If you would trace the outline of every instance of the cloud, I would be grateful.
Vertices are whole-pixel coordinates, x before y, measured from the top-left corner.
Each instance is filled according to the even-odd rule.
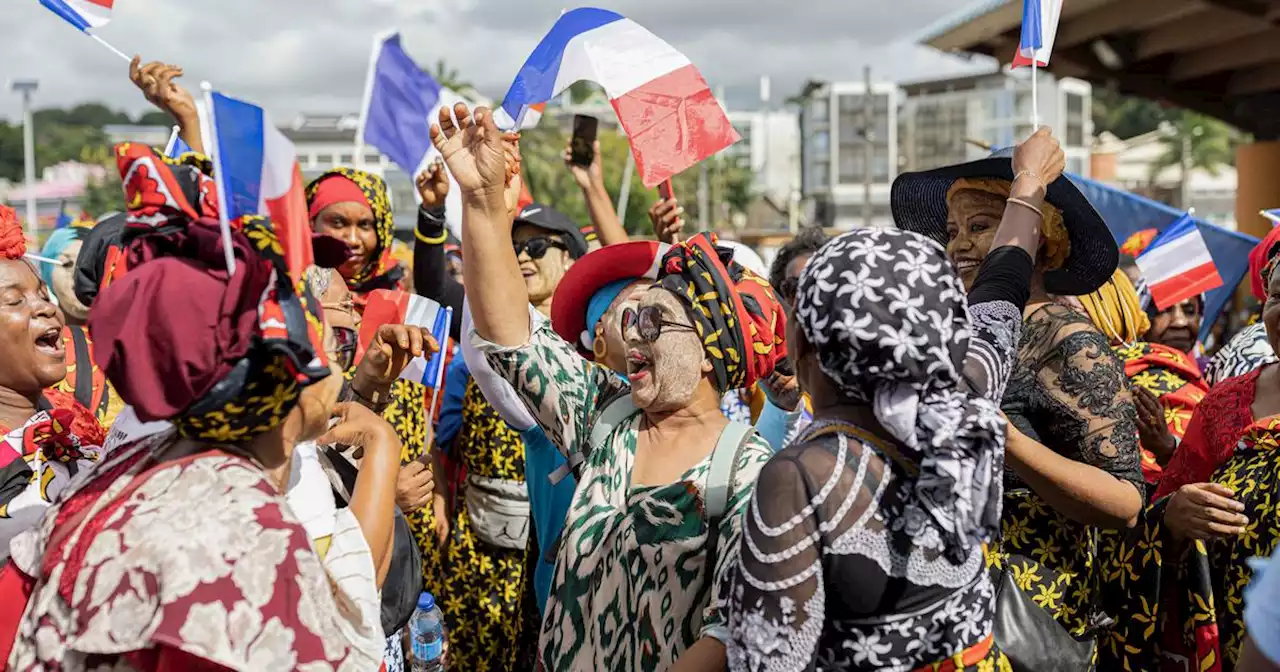
[[[118,3],[114,20],[100,34],[123,51],[183,65],[189,88],[206,79],[223,91],[263,103],[279,121],[301,112],[354,112],[359,105],[373,34],[394,26],[402,30],[409,53],[429,68],[441,57],[485,94],[499,99],[518,68],[565,5],[552,0],[461,0],[451,3],[414,3],[392,0],[238,0],[133,0]],[[909,43],[921,29],[954,8],[954,0],[900,0],[884,3],[817,0],[802,2],[723,0],[602,0],[599,4],[633,18],[689,55],[715,87],[723,87],[731,105],[753,104],[759,76],[770,75],[776,100],[795,93],[806,79],[861,79],[863,64],[870,62],[878,79],[920,79],[974,70],[975,65]],[[127,80],[128,65],[33,2],[10,2],[0,12],[0,74],[4,79],[37,78],[41,83],[38,106],[62,106],[97,100],[137,113],[147,104]],[[5,83],[0,95],[0,118],[17,119],[21,105]]]

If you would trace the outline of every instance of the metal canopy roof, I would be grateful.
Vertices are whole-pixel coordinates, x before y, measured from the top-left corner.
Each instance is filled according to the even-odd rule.
[[[1280,0],[1066,0],[1048,71],[1058,76],[1081,78],[1102,86],[1115,86],[1120,92],[1162,101],[1217,117],[1265,140],[1280,139]],[[1008,63],[1016,51],[1021,24],[1021,0],[984,0],[924,39],[923,43],[943,51],[984,54]]]

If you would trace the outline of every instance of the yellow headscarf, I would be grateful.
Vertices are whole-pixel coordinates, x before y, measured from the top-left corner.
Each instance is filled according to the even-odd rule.
[[[1062,267],[1070,253],[1070,243],[1063,218],[1062,211],[1046,201],[1041,207],[1042,217],[1042,234],[1044,242],[1037,261],[1043,264],[1045,270],[1055,270]],[[961,191],[975,191],[992,194],[1004,199],[1010,198],[1012,185],[1010,181],[991,178],[958,178],[947,191],[946,199],[948,203]]]
[[[1141,340],[1150,327],[1150,320],[1140,304],[1139,298],[1134,287],[1124,271],[1117,269],[1109,280],[1097,290],[1089,294],[1078,297],[1097,329],[1106,334],[1113,344],[1130,344]]]

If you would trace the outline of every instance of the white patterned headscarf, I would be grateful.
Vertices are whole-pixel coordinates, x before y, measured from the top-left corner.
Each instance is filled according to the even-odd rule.
[[[919,469],[906,507],[920,509],[936,522],[949,560],[959,565],[969,556],[975,543],[991,540],[999,524],[1005,424],[993,403],[967,391],[961,384],[961,372],[971,339],[964,286],[938,244],[918,234],[894,229],[855,230],[831,240],[807,264],[799,280],[794,313],[824,372],[851,401],[869,404],[880,423],[901,445],[902,455]]]

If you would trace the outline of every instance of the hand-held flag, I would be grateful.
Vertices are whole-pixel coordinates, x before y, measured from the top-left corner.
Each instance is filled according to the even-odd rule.
[[[1023,0],[1023,18],[1019,46],[1011,64],[1014,68],[1031,66],[1040,68],[1047,67],[1056,35],[1062,7],[1062,0]]]
[[[500,122],[507,128],[523,127],[533,106],[547,102],[578,81],[592,81],[604,88],[629,139],[644,184],[650,188],[725,148],[740,139],[700,72],[684,55],[646,29],[615,12],[593,8],[580,8],[563,13],[521,68],[503,100]]]
[[[180,128],[175,125],[172,129],[171,135],[165,149],[165,156],[169,158],[177,158],[184,154],[193,151],[180,136]]]
[[[75,28],[88,35],[120,57],[127,61],[131,60],[128,56],[92,32],[92,30],[101,27],[110,21],[115,0],[40,0],[41,4]]]
[[[415,356],[399,374],[398,378],[421,383],[434,392],[429,410],[433,415],[436,396],[441,387],[445,369],[444,360],[448,348],[452,309],[444,307],[431,299],[399,290],[379,289],[370,293],[364,310],[359,337],[359,357],[368,349],[382,326],[401,324],[429,329],[439,346],[440,350],[430,357]]]
[[[314,263],[310,224],[301,172],[297,162],[295,146],[271,122],[269,117],[261,107],[209,90],[207,97],[216,180],[219,188],[220,213],[229,222],[248,215],[264,215],[270,218],[281,244],[290,275],[296,281],[301,279],[307,267]]]
[[[1151,296],[1159,310],[1164,310],[1180,302],[1221,286],[1223,282],[1202,235],[1192,216],[1190,212],[1162,231],[1136,260]]]
[[[376,36],[358,135],[363,142],[376,148],[414,179],[440,156],[429,137],[430,126],[437,121],[440,109],[461,102],[472,105],[456,92],[442,86],[430,75],[421,69],[404,50],[398,32]],[[446,216],[450,227],[456,235],[461,235],[462,191],[450,175],[450,189],[446,201]]]

